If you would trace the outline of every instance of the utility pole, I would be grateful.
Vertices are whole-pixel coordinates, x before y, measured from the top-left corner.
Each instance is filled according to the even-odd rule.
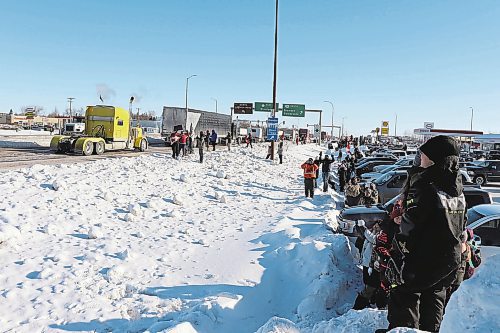
[[[331,129],[331,140],[333,140],[333,136],[334,116],[334,107],[333,102],[326,100],[328,101],[324,101],[325,103],[329,103],[330,104],[332,108],[331,125],[332,126]]]
[[[68,97],[67,99],[69,103],[69,109],[70,117],[70,121],[71,123],[73,119],[72,112],[72,101],[76,98],[71,97]]]
[[[186,78],[186,82],[185,97],[185,103],[186,115],[187,115],[189,110],[188,109],[188,93],[189,79],[198,75],[194,74]]]
[[[275,18],[275,22],[274,51],[274,64],[273,87],[273,114],[272,112],[273,117],[276,117],[276,96],[277,74],[277,56],[278,34],[278,0],[276,0]],[[271,141],[271,160],[274,160],[275,142],[273,141],[275,140]]]
[[[211,99],[215,101],[215,112],[218,113],[218,100],[215,98],[213,98]]]
[[[471,116],[470,127],[470,131],[472,132],[473,128],[473,121],[474,111],[473,107],[469,107],[471,110]],[[472,137],[472,133],[471,134],[470,140],[469,151],[470,154],[470,150],[471,152],[473,142]]]
[[[473,123],[474,111],[473,107],[469,107],[471,110],[471,114],[470,127],[471,132],[473,129]]]
[[[394,133],[395,138],[397,135],[397,126],[398,116],[396,113],[395,118],[395,120]]]

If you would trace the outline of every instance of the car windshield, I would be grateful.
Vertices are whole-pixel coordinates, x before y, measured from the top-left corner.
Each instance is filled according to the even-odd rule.
[[[391,179],[393,174],[389,172],[390,173],[386,173],[381,176],[373,181],[376,185],[381,185],[385,183],[386,182]]]
[[[467,225],[468,225],[484,217],[484,215],[483,215],[478,212],[473,208],[469,208],[467,212]]]

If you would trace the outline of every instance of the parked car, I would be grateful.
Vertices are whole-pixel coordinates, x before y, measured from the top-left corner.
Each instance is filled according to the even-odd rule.
[[[401,190],[405,183],[407,179],[407,170],[393,170],[395,171],[388,172],[373,181],[377,188],[379,196],[379,202],[383,204],[401,192]],[[464,185],[473,185],[472,179],[470,178],[465,170],[460,170],[462,177],[462,181]]]
[[[370,228],[376,223],[385,221],[389,219],[389,214],[392,210],[394,205],[399,197],[399,194],[386,203],[368,206],[356,206],[348,208],[344,208],[337,217],[338,231],[348,236],[356,236],[354,228],[357,220],[364,220],[367,227]],[[464,189],[464,194],[466,202],[466,206],[468,210],[479,205],[490,204],[493,202],[489,192],[477,187],[467,186]],[[468,219],[470,218],[468,212]]]
[[[403,159],[401,159],[394,163],[394,165],[406,166],[410,166],[412,165],[414,160],[414,156],[409,158]],[[378,165],[380,166],[376,166],[373,168],[373,172],[386,172],[384,171],[391,167],[390,165]]]
[[[357,161],[356,166],[359,166],[365,163],[375,161],[392,161],[390,162],[395,163],[399,160],[394,156],[381,156],[377,157],[372,156],[368,157],[364,157]]]
[[[491,150],[488,152],[487,159],[490,160],[500,160],[500,150]]]
[[[391,150],[390,153],[395,156],[399,159],[403,159],[407,158],[407,153],[403,150]]]
[[[377,160],[373,160],[375,161],[370,161],[362,164],[356,167],[355,170],[356,174],[358,177],[365,173],[370,172],[372,172],[374,167],[378,165],[390,165],[394,164],[394,161],[390,160],[381,160],[383,161]]]
[[[484,161],[477,162],[475,166],[470,166],[466,167],[468,175],[472,178],[474,183],[481,185],[485,184],[490,181],[500,181],[500,160],[488,160]]]
[[[467,213],[467,220],[468,228],[474,229],[474,234],[480,238],[481,245],[494,246],[500,246],[500,204],[482,204],[469,209]]]
[[[410,169],[412,165],[401,166],[403,165],[389,165],[388,167],[384,169],[380,172],[371,172],[365,173],[361,175],[361,178],[363,182],[370,182],[391,171],[406,170]]]

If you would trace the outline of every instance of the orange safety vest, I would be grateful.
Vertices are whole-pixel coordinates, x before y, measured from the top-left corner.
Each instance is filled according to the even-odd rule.
[[[305,164],[302,164],[301,168],[304,169],[304,178],[312,178],[312,179],[316,178],[316,171],[320,168],[315,164],[303,163]]]

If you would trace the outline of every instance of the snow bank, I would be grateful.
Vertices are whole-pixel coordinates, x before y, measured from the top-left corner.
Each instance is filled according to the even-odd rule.
[[[292,321],[282,318],[276,317],[272,317],[269,321],[260,328],[256,333],[300,333],[299,329],[296,326]]]
[[[333,319],[316,324],[313,328],[312,333],[372,333],[377,329],[388,327],[388,322],[386,318],[388,312],[371,309],[365,309],[360,311],[352,310],[348,311],[346,314]]]
[[[441,332],[445,333],[464,332],[496,332],[500,331],[500,273],[500,253],[486,259],[476,271],[472,278],[463,282],[459,289],[453,294],[447,307],[441,328]]]

